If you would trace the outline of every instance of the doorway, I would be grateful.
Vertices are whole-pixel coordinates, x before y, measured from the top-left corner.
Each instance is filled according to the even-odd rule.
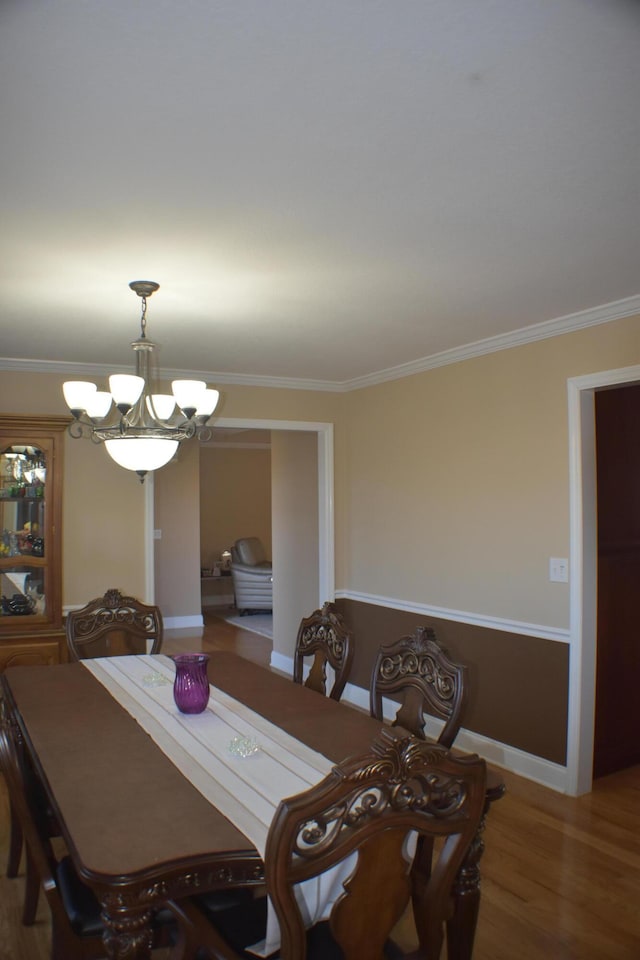
[[[199,469],[200,515],[199,519],[202,604],[203,612],[219,613],[222,617],[235,615],[234,604],[235,595],[230,572],[222,559],[225,552],[229,552],[237,539],[252,536],[260,540],[269,559],[272,555],[271,431],[216,427],[212,427],[211,438],[199,444]]]
[[[171,595],[158,597],[166,606],[165,626],[169,628],[202,626],[199,577],[200,563],[198,536],[194,537],[192,546],[177,558],[172,553],[171,537],[163,535],[162,529],[155,531],[159,537],[154,542],[154,481],[151,475],[146,482],[146,576],[147,598],[155,597],[156,576],[163,564],[170,568],[171,577],[164,576],[163,582]],[[335,596],[333,485],[333,424],[320,422],[220,418],[216,421],[216,426],[286,432],[295,431],[315,435],[317,455],[316,477],[317,487],[317,604]],[[194,497],[187,487],[188,480],[180,487],[176,478],[173,488],[163,491],[163,500],[170,500],[165,515],[170,512],[170,522],[177,523],[182,534],[188,520],[197,511],[195,530],[199,530],[199,497]],[[161,473],[155,481],[160,489],[171,484],[170,473]],[[291,635],[290,625],[283,623],[280,637],[287,638]],[[193,596],[195,578],[198,578],[197,599]],[[176,498],[180,498],[180,512],[175,509]],[[193,598],[192,602],[184,604],[187,597]],[[192,455],[185,452],[184,461]],[[274,619],[274,634],[278,626]],[[197,607],[197,623],[194,612]]]
[[[568,379],[570,504],[570,642],[569,707],[566,793],[577,796],[591,791],[593,775],[595,710],[597,630],[597,506],[595,428],[595,391],[615,386],[630,386],[640,381],[640,365]]]
[[[640,575],[640,447],[637,442],[640,419],[640,384],[596,391],[595,397],[598,552],[596,686],[593,773],[594,779],[640,763],[640,744],[637,737],[638,721],[637,691],[640,680],[640,641],[638,637],[638,619]]]

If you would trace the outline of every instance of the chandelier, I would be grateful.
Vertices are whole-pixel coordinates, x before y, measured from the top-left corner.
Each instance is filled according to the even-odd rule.
[[[142,301],[140,337],[131,343],[136,359],[136,375],[116,374],[109,376],[109,391],[100,391],[94,383],[86,381],[68,381],[63,384],[64,398],[74,418],[68,429],[72,438],[89,438],[97,443],[104,443],[110,457],[122,467],[136,472],[142,483],[146,474],[167,464],[177,451],[180,442],[197,436],[205,441],[212,434],[206,424],[218,404],[219,391],[208,388],[203,380],[173,380],[172,395],[153,393],[151,365],[156,345],[146,337],[146,322],[147,299],[160,287],[153,281],[133,281],[129,285]]]

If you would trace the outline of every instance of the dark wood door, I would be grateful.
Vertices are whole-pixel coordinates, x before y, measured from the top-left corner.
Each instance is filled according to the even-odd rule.
[[[595,396],[596,424],[598,539],[598,603],[596,700],[593,778],[640,763],[640,384],[634,386],[603,390]]]

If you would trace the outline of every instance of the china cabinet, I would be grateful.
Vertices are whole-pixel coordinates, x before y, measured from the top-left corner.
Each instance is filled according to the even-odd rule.
[[[49,417],[0,415],[0,671],[13,664],[48,664],[67,659],[62,619],[62,479],[64,432],[69,421],[67,417]]]

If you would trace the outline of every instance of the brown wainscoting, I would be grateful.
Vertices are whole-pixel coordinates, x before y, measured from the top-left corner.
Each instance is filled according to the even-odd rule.
[[[350,681],[368,691],[375,653],[382,643],[413,632],[418,625],[431,626],[454,660],[467,664],[470,678],[470,693],[463,725],[466,729],[555,763],[566,765],[568,694],[569,647],[566,643],[431,617],[351,600],[340,599],[335,603],[355,635],[355,654]]]

